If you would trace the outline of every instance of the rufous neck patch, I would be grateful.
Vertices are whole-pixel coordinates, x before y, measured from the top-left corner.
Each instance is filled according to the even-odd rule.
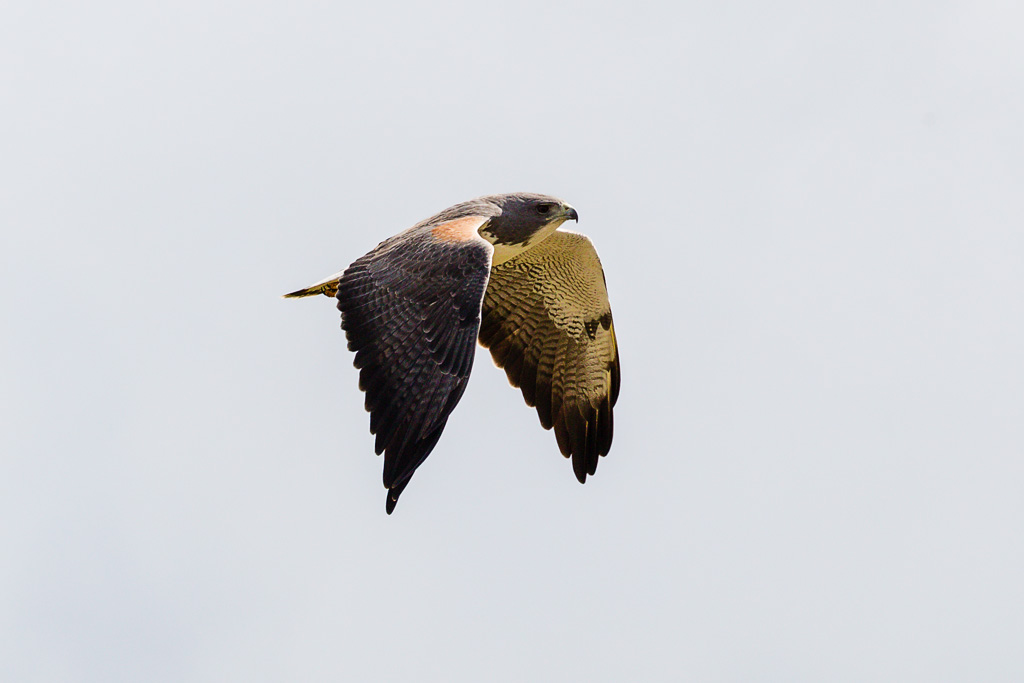
[[[489,218],[478,216],[469,216],[444,222],[432,228],[431,232],[435,238],[447,242],[465,242],[480,239],[477,231]]]

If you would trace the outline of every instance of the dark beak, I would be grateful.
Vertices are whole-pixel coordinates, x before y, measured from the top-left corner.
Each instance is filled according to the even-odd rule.
[[[574,207],[568,206],[566,208],[566,214],[567,220],[573,220],[578,222],[579,218],[577,210]]]

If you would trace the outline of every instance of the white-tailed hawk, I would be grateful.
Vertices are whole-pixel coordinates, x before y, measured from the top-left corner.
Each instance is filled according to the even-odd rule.
[[[560,453],[572,459],[573,471],[581,483],[595,473],[599,457],[608,454],[613,436],[613,410],[619,391],[619,360],[603,270],[593,245],[585,235],[557,229],[567,220],[578,220],[577,210],[563,201],[540,194],[518,193],[480,197],[451,207],[380,244],[344,271],[285,297],[294,298],[322,294],[337,298],[349,349],[353,352],[377,453],[385,455],[383,482],[388,491],[385,510],[390,514],[415,471],[435,447],[448,418],[466,389],[477,342],[490,349],[494,362],[505,370],[510,383],[521,389],[527,404],[536,408],[542,427],[554,430]]]

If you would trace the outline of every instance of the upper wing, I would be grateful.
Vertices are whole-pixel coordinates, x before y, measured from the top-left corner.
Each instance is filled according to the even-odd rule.
[[[475,232],[488,218],[472,215],[431,226],[419,226],[383,242],[376,249],[352,263],[338,282],[337,297],[349,349],[356,352],[354,364],[360,371],[360,388],[366,392],[365,407],[371,413],[370,432],[376,435],[375,452],[386,454],[382,481],[389,490],[386,507],[389,515],[416,468],[425,460],[439,439],[448,417],[463,394],[471,370],[480,320],[481,303],[486,286],[493,248]]]
[[[554,430],[561,453],[572,458],[574,472],[581,483],[596,471],[598,457],[609,453],[613,432],[612,410],[619,392],[619,359],[603,271],[592,243],[583,235],[558,230],[536,246],[503,263],[493,266],[484,300],[480,344],[490,348],[495,364],[505,369],[511,385],[520,387],[528,405],[536,406],[543,428]]]

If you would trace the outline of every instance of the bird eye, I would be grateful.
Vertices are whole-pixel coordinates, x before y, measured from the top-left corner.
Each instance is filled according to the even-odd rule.
[[[553,205],[545,203],[546,204],[538,204],[537,209],[538,213],[542,214],[548,214],[551,209]]]

